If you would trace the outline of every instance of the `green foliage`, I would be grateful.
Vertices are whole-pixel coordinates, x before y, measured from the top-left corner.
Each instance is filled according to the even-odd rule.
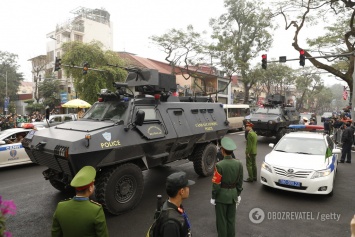
[[[34,103],[36,104],[30,104],[26,106],[26,111],[29,113],[27,114],[32,114],[33,112],[40,111],[44,111],[45,106],[42,104]]]
[[[0,51],[0,88],[2,88],[0,91],[0,104],[2,105],[4,104],[4,100],[6,93],[6,87],[7,89],[7,95],[13,99],[17,99],[11,96],[16,95],[18,90],[19,86],[23,80],[23,74],[18,72],[18,68],[20,68],[17,64],[18,55],[14,54],[8,52]],[[7,84],[6,81],[6,76],[7,78]]]
[[[226,70],[229,75],[240,71],[244,79],[246,73],[249,68],[251,59],[261,56],[260,52],[267,50],[270,48],[272,41],[272,37],[269,31],[273,26],[270,20],[270,11],[261,7],[260,1],[257,2],[245,0],[225,0],[225,5],[227,9],[227,13],[223,14],[217,19],[210,19],[210,25],[213,30],[212,39],[216,42],[210,47],[220,61],[221,66]]]
[[[87,44],[75,41],[76,42],[70,42],[63,44],[63,50],[64,54],[62,58],[62,65],[70,65],[83,66],[84,62],[89,63],[90,67],[95,69],[104,70],[104,72],[89,70],[87,74],[83,76],[82,69],[70,67],[62,67],[66,75],[72,77],[73,79],[75,90],[79,98],[88,102],[93,103],[97,101],[97,93],[99,93],[101,89],[106,88],[114,91],[113,84],[114,81],[118,81],[123,82],[125,79],[127,74],[125,70],[115,67],[110,67],[106,65],[108,64],[124,66],[124,63],[115,52],[109,51],[103,51],[100,43],[94,42]]]
[[[47,105],[51,108],[53,108],[60,103],[59,95],[60,93],[59,89],[60,83],[58,80],[54,79],[45,79],[44,81],[40,83],[39,88],[39,90],[41,97],[45,99],[43,103],[46,107]]]

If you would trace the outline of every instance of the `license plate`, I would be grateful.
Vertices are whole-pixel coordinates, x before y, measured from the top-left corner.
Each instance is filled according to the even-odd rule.
[[[287,180],[279,179],[279,183],[285,185],[299,187],[301,187],[301,183],[296,181]]]

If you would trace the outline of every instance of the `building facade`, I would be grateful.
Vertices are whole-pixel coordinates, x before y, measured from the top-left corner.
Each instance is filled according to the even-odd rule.
[[[70,12],[74,14],[74,18],[66,20],[64,23],[57,24],[54,30],[47,34],[48,42],[47,41],[45,60],[45,67],[38,73],[38,58],[43,58],[43,55],[41,55],[29,60],[32,62],[32,68],[37,68],[37,70],[32,70],[33,78],[33,83],[38,84],[39,80],[45,80],[46,77],[52,78],[56,78],[60,80],[60,94],[61,104],[65,103],[69,100],[74,99],[76,95],[73,83],[73,79],[65,75],[63,69],[56,72],[54,72],[55,58],[61,58],[63,53],[62,48],[63,43],[77,41],[85,43],[89,43],[93,41],[98,41],[102,43],[102,50],[113,50],[113,28],[109,12],[103,9],[91,9],[83,7],[78,7]],[[34,93],[36,93],[36,88],[34,88]]]

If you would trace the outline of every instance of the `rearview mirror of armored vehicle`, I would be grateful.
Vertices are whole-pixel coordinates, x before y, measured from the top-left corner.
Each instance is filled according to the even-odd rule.
[[[136,114],[135,120],[134,124],[135,122],[135,125],[142,126],[143,123],[145,118],[145,112],[142,110],[138,110]]]

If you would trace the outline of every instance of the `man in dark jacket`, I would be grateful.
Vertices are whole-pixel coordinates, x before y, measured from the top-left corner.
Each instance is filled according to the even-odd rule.
[[[342,155],[340,161],[340,163],[344,163],[346,157],[346,163],[351,163],[351,149],[353,142],[354,131],[350,123],[345,123],[344,127],[345,127],[344,131],[343,131],[341,139],[342,145]]]
[[[158,218],[159,223],[157,228],[159,232],[158,236],[167,237],[191,237],[190,223],[186,213],[182,205],[183,200],[189,197],[189,186],[194,184],[195,182],[191,180],[188,180],[185,172],[178,172],[172,174],[167,177],[166,184],[166,191],[169,197],[169,199],[163,204],[161,216]]]

